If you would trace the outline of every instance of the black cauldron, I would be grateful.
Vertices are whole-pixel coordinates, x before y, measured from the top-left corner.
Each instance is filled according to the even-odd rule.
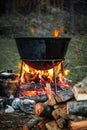
[[[69,41],[70,43],[70,38],[65,38],[59,37],[61,38],[49,37],[19,37],[15,38],[18,50],[22,61],[23,61],[32,67],[38,69],[38,70],[42,70],[51,69],[53,66],[54,63],[55,65],[59,63],[60,63],[60,61],[64,60],[65,55],[68,47]]]

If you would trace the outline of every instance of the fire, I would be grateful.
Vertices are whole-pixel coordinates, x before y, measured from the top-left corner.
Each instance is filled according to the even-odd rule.
[[[68,75],[70,71],[64,68],[63,67],[63,62],[60,62],[57,66],[56,65],[53,70],[53,68],[48,70],[37,70],[31,67],[24,62],[22,68],[21,83],[22,84],[27,83],[29,86],[31,83],[31,86],[33,82],[33,84],[37,83],[41,84],[45,84],[45,88],[40,88],[37,90],[38,89],[30,90],[24,90],[24,92],[23,92],[25,96],[31,95],[34,96],[44,94],[42,95],[46,94],[50,100],[52,94],[51,89],[51,84],[55,83],[54,82],[54,76],[53,72],[54,74],[54,69],[55,69],[56,84],[57,84],[61,87],[59,88],[64,88],[69,87],[69,86],[65,80],[65,76],[67,76]],[[20,70],[20,65],[18,66],[19,68]]]
[[[63,34],[64,32],[64,26],[63,26],[59,29],[55,29],[53,33],[53,36],[56,37],[60,37],[62,32]]]
[[[35,31],[34,27],[31,27],[30,31],[33,35],[35,32]]]
[[[69,71],[68,69],[64,71],[64,75],[66,76],[70,73],[70,69]]]
[[[53,33],[54,38],[55,37],[59,37],[60,30],[55,29]]]
[[[21,78],[21,82],[27,82],[29,77],[30,81],[30,82],[35,80],[35,78],[38,78],[38,80],[40,83],[45,82],[53,82],[53,75],[54,71],[53,73],[53,68],[48,70],[38,70],[33,68],[29,66],[25,63],[23,63],[22,72]],[[65,76],[67,76],[68,75],[70,71],[66,69],[63,69],[63,62],[61,62],[56,66],[55,67],[55,72],[56,78],[57,76],[59,81],[60,81],[64,80]],[[21,65],[18,65],[18,68],[21,68],[19,66]]]

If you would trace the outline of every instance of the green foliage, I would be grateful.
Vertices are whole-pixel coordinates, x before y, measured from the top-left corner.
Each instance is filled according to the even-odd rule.
[[[15,72],[16,72],[18,71],[18,67],[17,69],[18,65],[19,61],[20,63],[20,59],[17,49],[16,44],[14,39],[3,38],[5,39],[0,39],[0,71],[5,71],[9,69],[11,69]]]
[[[79,81],[85,77],[86,75],[87,77],[87,38],[84,34],[84,36],[80,35],[76,35],[78,36],[72,37],[72,38],[71,42],[70,42],[68,50],[66,56],[66,60],[69,62],[68,69],[70,69],[71,72],[68,77],[73,81]]]

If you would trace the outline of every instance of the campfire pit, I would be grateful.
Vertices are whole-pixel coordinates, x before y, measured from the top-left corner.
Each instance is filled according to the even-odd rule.
[[[39,96],[46,95],[47,93],[46,88],[45,90],[46,84],[46,83],[50,83],[51,87],[51,90],[53,87],[53,93],[57,93],[56,92],[58,89],[57,79],[58,80],[56,76],[56,72],[54,71],[58,71],[57,72],[61,70],[64,75],[63,69],[63,65],[62,64],[67,50],[70,39],[70,38],[45,37],[42,38],[38,37],[17,37],[19,38],[15,38],[18,50],[22,61],[21,65],[20,74],[20,79],[18,85],[18,87],[21,92],[20,96],[22,94],[26,96]],[[49,70],[51,70],[51,77],[49,77]],[[57,65],[58,67],[58,68],[56,67]]]

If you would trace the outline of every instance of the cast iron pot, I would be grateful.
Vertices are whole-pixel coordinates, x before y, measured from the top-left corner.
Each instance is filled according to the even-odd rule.
[[[68,47],[69,41],[70,43],[70,38],[63,38],[47,37],[18,37],[16,38],[15,38],[18,50],[22,61],[26,62],[29,65],[34,68],[39,69],[37,70],[42,70],[51,69],[53,66],[54,65],[58,64],[60,61],[64,60],[65,55]]]

